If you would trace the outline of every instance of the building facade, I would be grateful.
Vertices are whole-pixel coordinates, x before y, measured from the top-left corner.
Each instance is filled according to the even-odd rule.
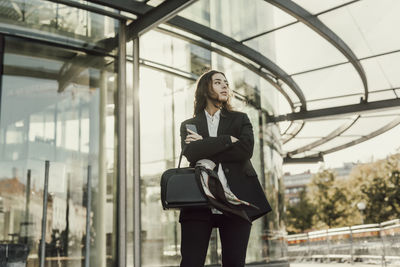
[[[234,107],[248,114],[254,127],[255,147],[252,160],[273,209],[271,213],[254,223],[249,244],[247,263],[286,265],[285,227],[282,220],[284,192],[281,167],[280,134],[276,125],[267,125],[264,114],[266,110],[272,113],[278,108],[276,90],[253,71],[217,50],[222,48],[200,39],[198,43],[183,38],[171,26],[159,27],[133,40],[127,39],[127,25],[135,15],[80,1],[0,0],[0,191],[0,245],[23,244],[28,249],[27,266],[43,266],[50,263],[59,266],[179,266],[180,230],[177,211],[163,211],[160,201],[160,175],[164,170],[176,166],[180,151],[179,125],[182,121],[192,116],[195,80],[205,70],[212,68],[225,72],[235,94]],[[273,11],[261,3],[250,6],[243,0],[232,4],[227,1],[199,1],[182,11],[179,15],[231,36],[243,38],[273,22]],[[206,263],[210,265],[221,263],[217,231],[212,234]],[[260,49],[273,49],[273,41],[251,44]],[[246,8],[256,15],[250,18],[241,11]],[[272,19],[265,19],[265,14],[269,14]]]

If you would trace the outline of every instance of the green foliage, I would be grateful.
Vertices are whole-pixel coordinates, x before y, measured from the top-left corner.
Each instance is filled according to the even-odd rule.
[[[393,219],[400,218],[400,154],[388,157],[387,159],[365,164],[355,166],[348,177],[338,178],[336,174],[331,170],[324,170],[314,175],[308,187],[307,193],[303,192],[300,195],[300,202],[287,207],[286,220],[287,229],[289,233],[298,233],[313,229],[315,230],[330,227],[341,227],[366,223],[378,223]],[[364,211],[357,210],[357,203],[363,202],[367,205]]]
[[[348,179],[348,187],[353,189],[351,197],[353,203],[365,202],[366,208],[362,214],[357,209],[356,211],[359,215],[359,223],[361,223],[361,218],[363,215],[365,223],[377,223],[397,218],[400,218],[400,179],[399,175],[400,171],[400,155],[398,154],[387,158],[387,159],[374,162],[369,164],[365,164],[358,166],[353,170]]]
[[[296,203],[288,205],[287,210],[286,224],[289,234],[301,233],[312,228],[313,218],[315,214],[315,210],[314,207],[308,199],[304,190],[299,193],[300,201]]]
[[[367,204],[365,211],[366,223],[372,223],[381,222],[400,217],[400,171],[393,171],[389,177],[377,177],[373,178],[371,182],[367,184],[363,184],[361,187],[361,191],[363,194]]]
[[[348,206],[349,208],[349,202],[347,188],[337,180],[336,174],[330,170],[325,170],[314,175],[311,182],[308,187],[309,189],[309,197],[315,207],[316,214],[315,219],[314,226],[320,227],[322,226],[335,227],[342,226],[344,222],[349,215]]]

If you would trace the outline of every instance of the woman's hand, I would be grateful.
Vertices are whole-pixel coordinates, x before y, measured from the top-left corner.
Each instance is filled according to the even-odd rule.
[[[186,136],[185,143],[188,144],[193,141],[201,140],[203,139],[201,135],[200,135],[195,132],[188,129],[187,130],[189,134]]]

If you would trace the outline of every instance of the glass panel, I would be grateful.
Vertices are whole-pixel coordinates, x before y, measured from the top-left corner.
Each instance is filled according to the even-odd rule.
[[[325,108],[341,106],[347,105],[356,104],[360,103],[360,98],[364,96],[364,94],[360,93],[361,94],[356,94],[353,96],[344,97],[340,97],[329,99],[316,101],[312,101],[308,102],[307,106],[308,110],[324,109]]]
[[[267,216],[262,218],[263,228],[264,229],[262,237],[264,242],[258,248],[266,262],[284,260],[287,252],[283,233],[282,229],[284,212],[283,206],[284,204],[283,200],[282,169],[282,157],[270,144],[264,141],[274,139],[273,133],[277,132],[280,129],[275,125],[266,125],[266,129],[263,136],[264,142],[263,151],[264,149],[264,167],[265,191],[272,208],[272,211]]]
[[[320,137],[316,138],[315,137],[311,137],[309,138],[294,138],[292,139],[288,142],[284,144],[283,148],[285,152],[285,153],[291,151],[292,151],[305,145],[307,145],[311,143],[320,139]]]
[[[116,174],[114,160],[116,151],[115,136],[114,94],[116,93],[114,64],[105,64],[112,59],[94,56],[31,42],[23,39],[5,38],[4,73],[1,86],[0,133],[0,197],[2,201],[3,213],[0,217],[1,230],[0,235],[0,243],[17,243],[29,247],[28,266],[38,266],[42,230],[41,226],[43,205],[45,161],[50,161],[47,212],[47,226],[44,230],[46,265],[82,266],[89,249],[92,266],[115,266],[115,232],[114,215]],[[86,238],[90,238],[90,247],[85,246]],[[90,221],[86,217],[89,210]],[[88,189],[89,178],[92,184]],[[89,226],[90,232],[86,231]]]
[[[298,84],[303,91],[307,99],[311,100],[316,99],[358,93],[363,93],[364,91],[360,77],[352,65],[349,63],[347,64],[341,65],[307,73],[293,76],[293,78]],[[358,100],[360,98],[354,97]]]
[[[384,73],[388,70],[385,70],[380,62],[382,57],[376,57],[378,58],[373,58],[360,61],[365,71],[368,82],[369,91],[371,91],[387,89],[391,88],[391,85],[389,80],[386,74]],[[392,62],[395,64],[398,62]],[[392,56],[394,55],[390,55],[388,56]]]
[[[297,20],[279,9],[263,1],[253,1],[250,6],[246,0],[239,0],[233,1],[229,0],[213,1],[205,0],[207,1],[198,1],[186,9],[179,13],[179,15],[209,27],[218,31],[239,41],[255,35],[292,22]],[[246,9],[246,13],[242,11]],[[253,14],[250,16],[247,14]]]
[[[88,45],[105,48],[105,42],[98,42],[106,38],[114,37],[118,29],[118,21],[105,16],[60,4],[42,0],[16,0],[14,1],[0,0],[0,22],[13,25],[13,27],[20,26],[24,29],[28,28],[38,32],[42,31],[47,35],[51,35],[55,38],[62,36],[82,41],[81,46]]]
[[[394,99],[396,98],[396,93],[395,95],[394,91],[386,91],[382,92],[373,92],[369,94],[368,102],[369,101],[377,101],[381,100]]]
[[[193,107],[193,94],[192,83],[158,71],[140,68],[141,78],[140,90],[141,116],[141,151],[142,207],[142,229],[143,233],[142,250],[142,266],[171,266],[179,264],[180,250],[180,226],[178,220],[179,211],[163,211],[160,201],[160,188],[159,183],[161,174],[165,169],[176,167],[178,158],[181,151],[180,144],[180,123],[185,119],[192,117]],[[184,161],[181,166],[186,166],[188,162]]]
[[[310,13],[315,14],[329,9],[351,1],[352,0],[326,0],[322,1],[318,0],[292,0],[295,2],[299,5],[310,12]]]
[[[360,1],[346,7],[321,15],[319,18],[330,28],[346,43],[359,58],[391,51],[398,50],[400,43],[400,36],[395,33],[395,25],[400,25],[400,18],[398,14],[400,11],[400,2],[395,0],[380,1],[368,0]]]
[[[333,46],[327,41],[301,22],[293,25],[246,42],[245,44],[257,50],[262,51],[263,54],[278,65],[285,71],[290,74],[291,74],[317,68],[333,64],[347,61],[345,57]],[[259,45],[263,43],[266,45],[273,43],[274,44],[267,49],[263,49]]]
[[[141,40],[140,58],[149,60],[172,67],[174,67],[182,71],[186,71],[198,74],[203,73],[205,69],[210,68],[211,52],[205,49],[181,40],[156,31],[151,31],[141,36]]]
[[[333,148],[352,141],[357,139],[361,137],[347,137],[339,136],[330,141],[327,142],[317,147],[313,148],[313,150],[322,151],[329,150],[327,149]]]
[[[260,90],[261,86],[261,78],[253,72],[242,66],[236,63],[231,60],[221,56],[215,53],[212,53],[213,68],[224,72],[227,78],[231,85],[230,86],[233,91],[239,95],[246,97],[250,105],[257,107],[261,106],[261,94]],[[273,103],[273,99],[267,99],[267,96],[262,99],[264,101],[263,106],[270,110],[275,103]],[[242,101],[236,101],[235,104],[236,110],[240,111],[245,108],[245,103]],[[270,91],[273,88],[265,86],[262,92],[266,95],[271,95],[275,93]]]
[[[367,135],[372,132],[375,131],[391,122],[394,118],[392,117],[378,117],[374,118],[361,118],[347,131],[342,135],[359,135],[363,136]]]
[[[297,138],[300,137],[323,137],[329,134],[338,128],[345,123],[347,123],[347,120],[331,120],[333,119],[325,121],[307,122],[306,122],[303,128],[297,136]]]
[[[379,66],[382,71],[386,81],[388,82],[390,86],[382,89],[394,88],[395,87],[400,87],[400,52],[396,52],[398,53],[395,53],[379,57],[376,58],[377,62]],[[399,41],[399,45],[400,47],[400,43]]]

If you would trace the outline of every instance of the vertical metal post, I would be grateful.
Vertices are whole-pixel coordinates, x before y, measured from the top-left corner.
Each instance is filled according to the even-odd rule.
[[[45,171],[43,195],[43,201],[42,222],[41,237],[41,241],[40,262],[40,267],[44,267],[45,261],[45,241],[46,233],[47,213],[48,193],[49,168],[50,163],[47,159],[45,162]]]
[[[90,265],[90,234],[91,214],[91,167],[92,166],[88,165],[87,174],[87,187],[86,208],[86,230],[85,251],[85,267],[89,267]]]
[[[350,262],[353,266],[354,262],[354,254],[353,241],[353,237],[352,228],[350,225],[349,229],[350,233],[350,255],[351,253],[350,258]]]
[[[71,173],[68,173],[67,176],[67,187],[66,206],[66,221],[65,234],[65,238],[63,246],[64,246],[65,255],[68,256],[69,254],[68,250],[69,248],[68,244],[69,236],[69,212],[70,208],[69,204],[71,188]]]
[[[126,209],[126,135],[126,63],[126,21],[120,21],[119,34],[118,72],[118,96],[117,111],[118,129],[117,128],[118,135],[118,162],[117,160],[118,168],[118,201],[117,199],[118,206],[117,217],[118,227],[117,225],[118,233],[118,267],[126,267]]]
[[[106,247],[106,225],[105,221],[107,220],[106,213],[106,201],[107,171],[106,134],[107,122],[106,124],[107,110],[107,95],[108,91],[107,86],[107,78],[106,71],[102,69],[100,76],[100,86],[99,109],[99,120],[98,141],[99,139],[98,147],[99,151],[98,162],[98,183],[97,187],[98,191],[96,195],[96,214],[94,221],[96,236],[95,247],[96,245],[96,255],[93,256],[94,265],[97,267],[106,267],[106,256],[107,252]]]
[[[379,227],[379,236],[381,241],[382,247],[382,267],[386,267],[386,258],[385,254],[386,254],[385,250],[385,246],[383,237],[382,233],[383,229],[382,230],[382,225],[380,222]]]
[[[25,220],[24,224],[25,228],[25,238],[26,238],[25,242],[28,243],[28,238],[29,220],[29,212],[30,200],[31,182],[31,171],[29,168],[27,172],[26,192],[26,196],[25,215]]]
[[[134,146],[133,159],[134,192],[134,260],[134,267],[141,267],[141,205],[140,172],[140,120],[139,97],[139,38],[137,37],[133,39],[133,142]]]

